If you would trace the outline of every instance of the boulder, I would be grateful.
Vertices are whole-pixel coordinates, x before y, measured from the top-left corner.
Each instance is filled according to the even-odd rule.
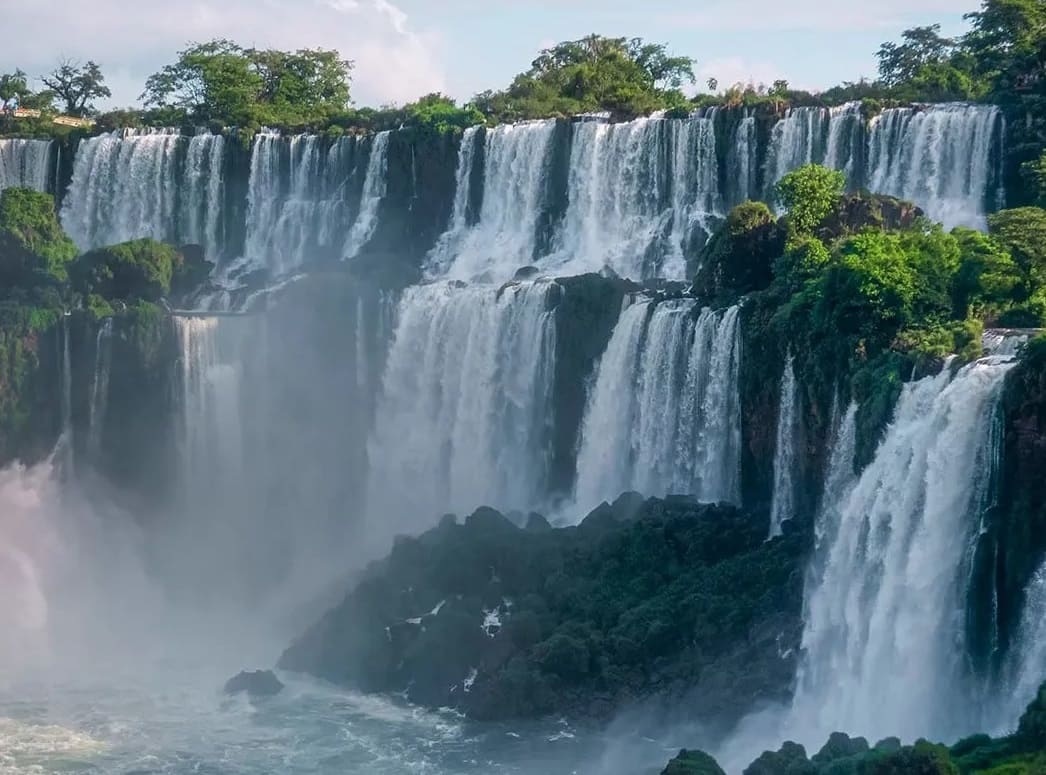
[[[271,670],[260,671],[243,671],[227,681],[224,687],[224,693],[231,695],[246,693],[252,698],[268,697],[276,695],[284,688],[284,685]]]

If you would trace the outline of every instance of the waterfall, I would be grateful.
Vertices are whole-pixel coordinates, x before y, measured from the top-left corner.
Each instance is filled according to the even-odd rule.
[[[464,287],[439,283],[408,288],[401,300],[369,450],[371,470],[368,488],[368,512],[383,523],[371,532],[386,530],[385,539],[401,528],[413,531],[430,526],[438,515],[447,511],[465,513],[481,505],[523,509],[540,505],[550,462],[549,430],[555,343],[554,315],[550,305],[551,283],[541,281],[508,285],[499,291],[489,286]]]
[[[112,362],[112,342],[113,318],[109,317],[105,319],[100,327],[96,338],[95,365],[90,397],[87,451],[91,461],[97,461],[102,448],[102,435],[108,406],[110,373]]]
[[[704,501],[739,502],[740,415],[738,389],[739,334],[737,306],[720,312],[700,308],[693,299],[658,301],[643,298],[624,309],[600,363],[583,422],[577,468],[576,501],[585,510],[630,489],[651,496],[688,493]]]
[[[72,408],[72,363],[71,354],[69,313],[65,313],[62,318],[60,327],[61,351],[61,358],[59,367],[61,392],[60,403],[61,433],[58,446],[60,453],[59,457],[60,473],[66,477],[71,477],[74,472],[74,440]]]
[[[858,172],[856,157],[860,152],[865,135],[860,102],[851,102],[829,109],[828,137],[824,160],[824,165],[842,171],[846,174],[851,188],[856,188],[859,183],[855,178]]]
[[[609,267],[622,276],[639,280],[656,277],[685,279],[687,251],[695,229],[704,225],[708,216],[721,213],[714,125],[710,118],[670,120],[655,116],[618,124],[587,120],[574,125],[569,174],[569,202],[556,254],[543,263],[563,274],[577,274]]]
[[[446,277],[468,280],[490,273],[502,280],[509,279],[519,267],[533,263],[536,250],[538,224],[545,198],[546,177],[555,127],[555,121],[536,121],[495,127],[485,132],[483,199],[477,223],[471,226],[454,220],[450,233],[443,238],[446,247],[430,255],[426,269],[429,277]],[[459,157],[458,178],[459,188],[470,178],[473,153],[464,142]]]
[[[1000,112],[996,107],[955,103],[885,110],[873,123],[870,131],[867,185],[870,190],[911,200],[926,210],[929,216],[949,227],[960,225],[983,229],[986,225],[986,208],[994,198],[995,191],[989,190],[994,174],[992,167],[993,151],[999,138]]]
[[[773,464],[774,480],[770,534],[771,538],[781,534],[783,522],[795,516],[796,490],[797,484],[795,476],[798,455],[799,411],[796,377],[794,371],[794,359],[790,354],[782,376],[775,453]]]
[[[758,150],[756,118],[746,112],[735,132],[734,141],[730,148],[728,159],[728,180],[735,186],[731,204],[737,204],[752,199],[756,194],[757,185],[756,181]]]
[[[369,156],[359,213],[351,230],[344,252],[345,257],[354,258],[371,238],[377,228],[379,206],[387,191],[388,149],[391,132],[385,131],[374,136]]]
[[[1046,677],[1046,561],[1034,574],[1025,591],[1024,611],[1013,648],[1011,663],[1011,678],[1008,686],[1002,687],[1000,694],[1006,697],[1007,720],[1017,719],[1030,700],[1034,697]]]
[[[807,164],[824,162],[826,147],[826,137],[829,131],[830,113],[825,109],[817,107],[788,108],[783,118],[774,125],[769,149],[767,182],[771,187],[783,178],[789,172]]]
[[[462,240],[469,230],[468,218],[471,196],[471,180],[476,157],[477,135],[481,128],[477,126],[466,128],[462,137],[455,177],[455,194],[450,223],[426,258],[426,265],[435,268],[449,266],[462,246]]]
[[[11,187],[28,188],[42,192],[48,190],[49,184],[52,141],[21,139],[0,139],[0,190]]]
[[[207,257],[212,260],[218,260],[221,235],[224,194],[224,136],[198,133],[188,141],[183,181],[180,219],[184,230],[179,236],[183,243],[203,245]]]
[[[825,511],[819,523],[819,543],[806,593],[802,661],[788,732],[811,744],[837,729],[877,739],[889,735],[953,740],[976,725],[975,706],[964,693],[962,632],[968,567],[991,474],[993,416],[1003,379],[1013,364],[1009,359],[987,358],[962,368],[953,378],[951,368],[904,387],[892,421],[874,459],[853,485],[826,495]]]
[[[61,217],[64,228],[80,248],[84,250],[146,237],[178,243],[200,242],[208,255],[215,255],[219,248],[204,228],[193,226],[193,220],[203,225],[202,214],[221,210],[221,201],[211,194],[220,183],[210,178],[221,171],[222,138],[210,135],[194,137],[193,158],[201,164],[206,160],[207,168],[183,165],[187,143],[177,130],[157,130],[124,130],[84,140],[80,143],[74,162],[72,179],[62,207]],[[178,215],[185,213],[188,222],[183,224]],[[216,213],[209,216],[217,224],[220,216]]]

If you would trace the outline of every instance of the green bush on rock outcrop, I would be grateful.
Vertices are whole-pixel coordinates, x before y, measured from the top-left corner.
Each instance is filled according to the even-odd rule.
[[[157,301],[170,293],[175,266],[181,263],[178,251],[171,246],[151,239],[140,239],[90,251],[78,257],[70,268],[70,276],[75,289],[86,296],[97,295],[107,299]]]
[[[56,215],[53,197],[47,194],[20,188],[8,188],[0,193],[0,286],[29,286],[65,281],[68,263],[77,255],[76,247],[61,228]]]

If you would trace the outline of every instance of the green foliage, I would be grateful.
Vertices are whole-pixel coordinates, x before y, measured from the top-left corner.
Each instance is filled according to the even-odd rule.
[[[179,254],[172,246],[149,239],[141,239],[87,252],[78,258],[70,268],[70,275],[74,288],[86,297],[97,295],[108,299],[156,301],[170,293],[174,268],[180,260]]]
[[[441,94],[435,93],[424,96],[416,102],[406,106],[407,125],[415,126],[425,131],[440,133],[464,129],[484,122],[484,116],[472,106],[458,107],[454,100]]]
[[[1035,204],[1041,207],[1046,207],[1046,151],[1036,159],[1024,163],[1022,167],[1022,173],[1025,179],[1025,185],[1034,198]]]
[[[68,263],[77,255],[75,246],[62,229],[56,214],[53,197],[47,194],[20,188],[8,188],[0,193],[0,280],[11,285],[27,285],[65,280]]]
[[[810,234],[829,214],[845,188],[846,180],[844,173],[821,166],[811,164],[799,168],[784,176],[776,186],[775,195],[778,202],[787,209],[789,223],[796,234]]]
[[[878,52],[880,78],[887,86],[894,87],[917,78],[927,68],[937,67],[946,63],[958,46],[955,40],[940,36],[940,24],[935,24],[930,26],[916,27],[902,32],[902,44],[883,43]]]
[[[1023,294],[1025,298],[1034,298],[1046,285],[1046,209],[1034,207],[1023,207],[999,212],[989,217],[989,226],[991,235],[1004,249],[1008,251],[1024,275]]]
[[[83,117],[94,112],[93,102],[100,98],[107,98],[111,96],[111,91],[104,83],[104,77],[99,66],[91,60],[82,65],[69,61],[63,61],[50,74],[40,78],[53,93],[55,98],[62,103],[64,113],[73,116]]]
[[[693,59],[669,55],[664,45],[645,43],[642,39],[610,38],[591,34],[579,40],[564,42],[540,52],[528,71],[517,76],[507,90],[499,92],[485,92],[475,97],[472,104],[492,121],[503,121],[573,115],[587,112],[606,111],[622,116],[635,116],[657,110],[684,106],[688,102],[679,87],[694,82]]]
[[[725,775],[715,759],[702,751],[683,749],[666,767],[660,775]]]
[[[995,319],[1013,300],[1015,292],[1024,280],[1021,270],[1008,251],[993,238],[980,232],[957,227],[952,233],[960,251],[960,265],[955,279],[954,292],[954,312],[957,317],[964,318],[972,314],[982,318]]]
[[[230,126],[268,125],[298,127],[321,123],[345,108],[350,98],[349,82],[352,63],[341,59],[337,52],[317,49],[304,49],[294,52],[245,48],[228,40],[220,39],[193,45],[179,53],[178,60],[148,78],[142,98],[147,106],[180,111],[195,122],[217,121]]]

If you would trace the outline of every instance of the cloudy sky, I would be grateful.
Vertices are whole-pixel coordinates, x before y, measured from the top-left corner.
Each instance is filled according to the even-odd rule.
[[[315,47],[334,48],[356,63],[353,100],[360,105],[400,104],[430,91],[442,91],[462,100],[483,89],[503,87],[546,45],[594,32],[666,42],[674,53],[695,57],[701,82],[714,75],[722,84],[743,81],[769,82],[786,77],[794,86],[813,89],[876,74],[874,52],[882,41],[894,39],[907,27],[938,22],[952,35],[965,29],[961,14],[976,7],[976,0],[878,0],[874,4],[842,0],[499,0],[139,0],[0,0],[3,44],[0,48],[0,73],[19,67],[34,76],[48,71],[59,57],[100,62],[114,94],[110,106],[134,105],[147,76],[169,61],[188,42],[226,36],[246,45],[286,48]]]

